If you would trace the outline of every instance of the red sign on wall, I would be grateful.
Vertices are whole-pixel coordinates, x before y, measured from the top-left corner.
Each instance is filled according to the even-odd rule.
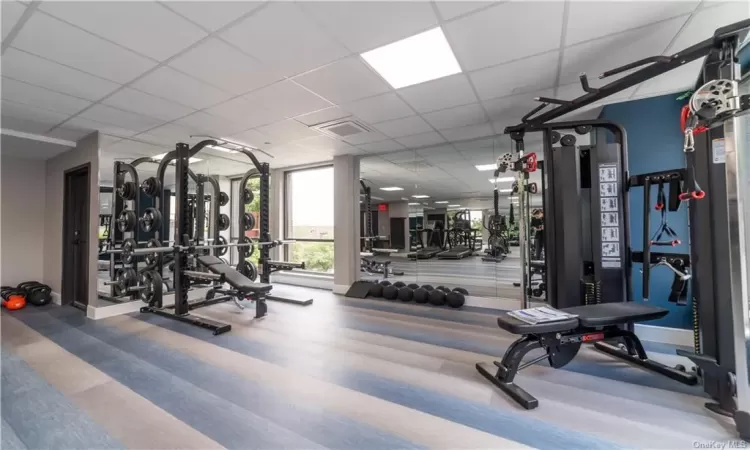
[[[387,212],[388,210],[388,204],[379,204],[378,207],[378,211],[383,212]]]

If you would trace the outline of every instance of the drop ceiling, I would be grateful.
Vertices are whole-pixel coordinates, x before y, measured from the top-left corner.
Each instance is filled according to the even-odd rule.
[[[24,2],[2,1],[2,128],[74,141],[97,129],[104,134],[103,154],[135,156],[161,154],[179,141],[195,142],[191,135],[206,134],[237,139],[267,150],[274,158],[258,155],[276,168],[324,161],[341,154],[369,155],[418,148],[452,149],[468,161],[483,160],[482,150],[461,150],[459,142],[499,134],[533,106],[533,95],[573,97],[582,93],[574,83],[579,71],[595,75],[609,68],[658,53],[672,53],[710,36],[716,28],[749,16],[745,2],[629,2],[366,2]],[[396,91],[365,63],[360,53],[441,26],[463,72]],[[607,101],[619,101],[682,91],[695,81],[697,64],[675,71],[635,87]],[[337,140],[309,126],[349,116],[372,130]],[[231,165],[232,156],[217,154],[216,173]]]

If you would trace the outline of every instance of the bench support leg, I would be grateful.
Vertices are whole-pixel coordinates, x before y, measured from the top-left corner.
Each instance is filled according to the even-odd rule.
[[[514,400],[526,409],[535,409],[538,405],[538,400],[526,391],[514,383],[514,378],[518,371],[523,358],[528,352],[542,347],[539,339],[533,336],[525,336],[515,341],[507,350],[501,362],[494,363],[497,367],[497,372],[493,375],[485,365],[480,363],[476,364],[477,371],[481,374]]]

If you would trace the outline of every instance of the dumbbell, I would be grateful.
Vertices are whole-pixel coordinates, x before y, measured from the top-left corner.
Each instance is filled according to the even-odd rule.
[[[442,290],[438,289],[434,289],[429,292],[429,303],[436,306],[441,306],[445,304],[446,298],[446,293]]]
[[[399,289],[399,288],[394,285],[388,285],[383,287],[382,293],[383,297],[384,298],[390,300],[394,300],[398,297]]]
[[[414,290],[407,286],[403,286],[405,287],[401,287],[398,291],[398,297],[401,301],[406,302],[410,302],[412,299],[414,295]]]
[[[426,290],[420,287],[421,288],[414,289],[413,292],[413,298],[416,303],[422,304],[427,303],[429,294],[429,291]]]
[[[377,283],[373,283],[370,287],[368,291],[368,295],[371,297],[378,298],[382,296],[383,292],[383,287],[382,285]]]
[[[446,294],[446,303],[450,306],[454,308],[459,308],[464,305],[465,301],[465,295],[455,290]]]

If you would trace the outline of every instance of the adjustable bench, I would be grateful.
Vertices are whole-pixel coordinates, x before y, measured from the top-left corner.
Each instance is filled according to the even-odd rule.
[[[501,362],[494,361],[497,371],[493,374],[487,364],[476,363],[477,370],[486,378],[526,409],[532,409],[538,407],[538,400],[513,382],[519,371],[546,358],[552,368],[561,368],[570,362],[579,351],[582,343],[594,343],[597,349],[611,355],[689,385],[697,384],[697,375],[675,369],[649,359],[638,337],[631,331],[627,329],[633,323],[657,319],[665,316],[669,310],[649,305],[630,302],[619,302],[579,306],[560,310],[578,316],[569,319],[533,325],[517,319],[507,313],[501,314],[497,320],[499,327],[511,333],[522,336],[507,349]],[[545,353],[522,364],[522,359],[526,354],[535,349],[543,349]],[[615,345],[603,341],[616,340]]]
[[[257,283],[252,281],[227,264],[216,256],[208,255],[197,257],[197,262],[213,273],[221,277],[220,281],[225,282],[231,286],[234,290],[226,290],[216,287],[210,290],[205,300],[200,302],[200,306],[194,307],[200,307],[222,302],[230,299],[249,298],[256,302],[256,318],[263,317],[267,311],[267,307],[265,303],[267,295],[272,289],[273,285],[262,283]],[[219,298],[215,296],[216,293],[225,294]]]

